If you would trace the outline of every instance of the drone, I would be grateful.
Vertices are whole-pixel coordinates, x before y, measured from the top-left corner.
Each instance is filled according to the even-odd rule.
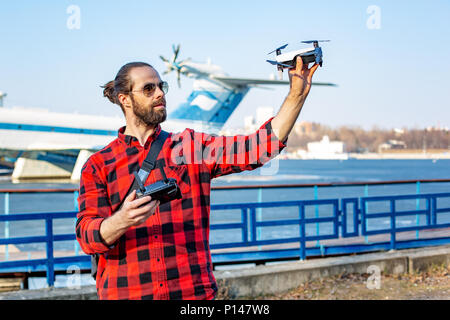
[[[314,62],[318,64],[322,67],[323,60],[322,59],[323,56],[321,47],[319,46],[319,42],[328,42],[331,40],[309,40],[300,42],[308,44],[312,43],[313,47],[293,51],[281,54],[281,50],[287,48],[288,44],[283,45],[272,51],[267,54],[271,54],[276,52],[276,56],[275,60],[265,60],[273,65],[276,65],[280,75],[280,78],[282,78],[283,68],[296,68],[296,57],[301,56],[304,64],[308,64]]]

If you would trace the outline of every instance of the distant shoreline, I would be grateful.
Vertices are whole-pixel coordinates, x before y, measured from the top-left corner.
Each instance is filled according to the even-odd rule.
[[[409,160],[424,160],[428,159],[431,160],[450,159],[450,153],[371,153],[363,154],[353,153],[349,153],[349,158],[354,159],[374,159],[389,160],[404,159]]]
[[[307,154],[300,156],[294,153],[288,153],[280,155],[280,159],[303,160],[439,160],[450,159],[450,152],[446,153],[409,153],[394,152],[390,153],[353,153],[331,154],[318,154],[310,155],[312,154]]]

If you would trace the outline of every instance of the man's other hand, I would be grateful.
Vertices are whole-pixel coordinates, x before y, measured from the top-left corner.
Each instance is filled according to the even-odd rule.
[[[147,220],[155,211],[160,202],[156,200],[151,201],[151,197],[147,196],[137,199],[136,198],[136,190],[133,190],[125,199],[122,207],[117,213],[120,217],[125,226],[131,227],[132,226],[137,226],[141,224]]]

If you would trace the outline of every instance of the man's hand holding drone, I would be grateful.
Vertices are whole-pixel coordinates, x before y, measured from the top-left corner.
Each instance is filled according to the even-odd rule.
[[[309,69],[308,64],[304,64],[302,58],[298,55],[296,59],[296,64],[294,68],[290,68],[288,72],[290,81],[290,92],[289,94],[299,98],[300,96],[304,100],[308,96],[311,86],[313,76],[319,65],[318,63],[314,63]]]
[[[272,121],[272,127],[275,133],[280,140],[285,142],[297,119],[311,88],[311,84],[313,75],[319,66],[318,62],[308,68],[308,64],[304,64],[300,56],[296,58],[295,67],[289,68],[290,90],[278,113]]]

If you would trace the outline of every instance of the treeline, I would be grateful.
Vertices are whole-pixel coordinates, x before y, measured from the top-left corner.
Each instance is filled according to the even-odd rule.
[[[331,141],[339,140],[345,143],[345,150],[348,152],[377,152],[380,145],[391,140],[401,141],[405,143],[407,149],[450,149],[450,134],[448,130],[403,129],[399,131],[374,128],[368,131],[358,127],[347,127],[345,126],[334,128],[314,123],[313,128],[305,132],[298,127],[293,130],[289,137],[288,152],[295,152],[298,148],[307,149],[307,142],[320,141],[324,135],[328,135]]]

